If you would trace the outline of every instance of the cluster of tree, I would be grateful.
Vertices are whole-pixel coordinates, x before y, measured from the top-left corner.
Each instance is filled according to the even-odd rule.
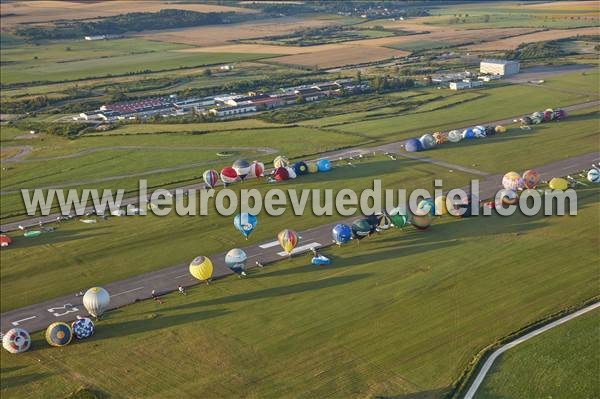
[[[14,126],[22,130],[33,130],[37,132],[71,138],[77,137],[83,130],[89,128],[86,125],[77,123],[50,123],[34,122],[25,120],[14,122]]]
[[[220,24],[225,24],[240,21],[248,17],[243,15],[230,12],[220,13],[212,12],[204,13],[186,10],[170,9],[164,9],[157,12],[139,12],[122,14],[103,18],[93,21],[70,20],[60,21],[51,26],[36,25],[19,27],[15,32],[19,35],[34,40],[82,38],[83,36],[106,35],[117,35],[133,31],[141,31],[151,29],[165,29]]]
[[[408,3],[403,1],[334,1],[320,0],[322,1],[300,2],[296,3],[290,2],[283,2],[279,3],[271,2],[256,2],[247,6],[260,9],[266,13],[280,15],[294,15],[310,13],[338,13],[346,15],[360,16],[366,15],[370,18],[409,17],[426,16],[430,15],[427,9],[430,3],[423,1],[416,1]]]
[[[517,49],[508,51],[504,54],[507,59],[520,60],[560,57],[566,55],[562,49],[559,41],[547,41],[549,42],[525,43],[519,45]]]
[[[414,87],[415,83],[413,79],[407,78],[400,78],[392,77],[388,75],[381,76],[377,74],[372,80],[370,84],[373,89],[379,93],[387,91],[392,91],[401,90]]]

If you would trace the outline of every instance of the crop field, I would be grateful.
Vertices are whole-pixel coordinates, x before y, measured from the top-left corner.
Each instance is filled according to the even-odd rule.
[[[567,38],[579,35],[596,35],[598,32],[598,28],[579,28],[575,29],[553,30],[533,33],[520,36],[466,46],[466,49],[473,51],[509,50],[516,49],[521,43],[529,43]]]
[[[109,313],[98,323],[95,336],[62,349],[47,347],[41,334],[34,334],[33,351],[19,356],[2,356],[2,394],[13,397],[63,397],[83,387],[101,393],[116,393],[128,397],[179,397],[189,395],[208,397],[324,397],[333,393],[341,397],[416,395],[425,398],[442,398],[479,349],[540,318],[597,295],[596,279],[589,278],[597,272],[596,234],[600,211],[598,188],[579,189],[580,209],[578,217],[482,217],[466,219],[440,218],[427,232],[410,229],[388,231],[358,243],[323,251],[335,261],[331,267],[319,268],[309,265],[305,255],[252,271],[247,279],[228,278],[189,290],[187,296],[172,294],[165,297],[163,305],[149,300]],[[138,254],[127,259],[127,267],[137,267],[154,261],[152,254],[132,248]],[[46,270],[37,261],[39,252],[58,244],[29,247],[30,257],[37,270]],[[148,248],[163,246],[167,232],[146,243]],[[175,253],[182,243],[175,239],[161,250]],[[92,257],[104,257],[102,244]],[[565,241],[565,230],[579,239]],[[472,255],[486,253],[474,263]],[[195,239],[194,244],[202,246],[207,241]],[[197,224],[184,230],[198,232]],[[111,236],[129,237],[111,230]],[[80,261],[90,261],[90,255],[82,255]],[[131,218],[125,222],[134,225],[140,222]],[[571,352],[565,344],[559,353]],[[296,223],[287,220],[285,226],[295,227]],[[126,241],[118,246],[136,246]],[[509,254],[519,254],[508,263]],[[549,364],[552,373],[559,365]],[[75,245],[66,240],[60,246]],[[204,251],[200,246],[194,255]],[[80,265],[76,270],[90,269]]]
[[[505,353],[498,359],[481,386],[477,399],[520,396],[533,397],[566,397],[574,399],[594,398],[600,396],[600,386],[595,382],[600,362],[598,335],[600,328],[600,311],[595,310],[521,344]],[[580,356],[587,353],[591,356]]]
[[[17,24],[46,22],[64,19],[67,14],[69,19],[91,19],[101,17],[105,17],[144,10],[144,12],[156,12],[162,9],[181,9],[199,12],[227,12],[250,13],[255,11],[247,8],[226,6],[209,4],[179,3],[168,1],[149,1],[145,0],[133,2],[122,0],[103,2],[99,8],[97,2],[65,1],[40,1],[18,2],[3,2],[0,8],[2,15],[2,25],[9,28]]]

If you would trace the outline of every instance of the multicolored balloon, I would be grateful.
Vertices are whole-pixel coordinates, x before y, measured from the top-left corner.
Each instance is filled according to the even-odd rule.
[[[225,262],[230,269],[236,273],[240,274],[245,271],[245,268],[247,259],[247,255],[243,250],[238,248],[234,248],[227,253],[225,257]]]
[[[298,242],[298,236],[295,231],[289,229],[285,229],[278,233],[277,239],[280,245],[286,254],[291,254],[293,250],[296,246]]]
[[[332,236],[333,240],[337,245],[341,245],[349,242],[352,236],[352,232],[351,227],[345,224],[337,224],[332,230]]]
[[[600,183],[600,170],[599,170],[595,168],[591,168],[587,173],[587,180],[592,183]]]
[[[258,178],[263,176],[264,174],[264,165],[262,162],[258,161],[253,161],[253,162],[250,166],[248,176]]]
[[[433,217],[429,212],[421,211],[417,211],[419,212],[414,213],[411,220],[411,224],[415,227],[420,230],[424,230],[430,227],[433,221]]]
[[[318,172],[318,168],[315,162],[307,162],[308,172],[311,173],[316,173]]]
[[[71,325],[72,330],[75,337],[80,340],[83,339],[88,338],[94,334],[95,328],[93,321],[89,318],[82,317],[74,321]]]
[[[285,168],[288,171],[288,175],[289,179],[295,179],[297,176],[293,167],[289,166]]]
[[[51,324],[50,324],[46,330],[45,336],[46,340],[51,346],[55,346],[59,347],[67,345],[72,341],[73,333],[70,326],[63,322],[56,322]]]
[[[447,197],[443,195],[435,198],[434,204],[435,206],[435,214],[439,216],[440,216],[444,215],[448,213],[447,202]]]
[[[218,182],[219,176],[218,172],[214,170],[211,169],[206,171],[203,174],[203,179],[206,185],[210,188],[214,188]]]
[[[435,204],[433,199],[429,198],[427,199],[421,200],[417,206],[417,211],[420,212],[426,212],[433,216],[435,215]]]
[[[517,191],[518,189],[523,187],[523,180],[520,174],[514,171],[513,171],[506,173],[503,177],[502,182],[502,186],[506,189]]]
[[[289,161],[287,157],[283,156],[279,155],[281,156],[278,156],[274,159],[273,164],[275,169],[280,168],[284,168],[288,166],[289,165]]]
[[[29,333],[25,330],[21,328],[12,328],[2,336],[2,344],[4,349],[11,353],[16,354],[21,353],[26,351],[30,348],[31,344],[31,338]]]
[[[427,133],[422,135],[419,139],[420,142],[423,150],[427,150],[433,148],[436,144],[436,140],[431,134]]]
[[[101,287],[94,287],[87,290],[83,297],[83,304],[89,314],[97,318],[99,317],[107,310],[110,303],[110,296],[107,290]]]
[[[234,218],[234,225],[236,229],[242,233],[247,240],[249,235],[253,232],[257,225],[257,216],[247,213],[239,213]]]
[[[202,256],[198,256],[193,259],[189,266],[189,271],[192,276],[197,279],[201,281],[209,281],[212,276],[213,272],[213,265],[211,261],[208,257]]]
[[[237,175],[242,181],[248,176],[250,169],[250,163],[246,160],[236,160],[232,166],[232,168],[236,171]]]
[[[302,161],[298,161],[300,162],[296,162],[293,166],[294,172],[295,170],[296,175],[301,176],[299,175],[304,175],[309,173],[308,167],[306,163]]]
[[[393,208],[389,213],[391,222],[393,226],[397,228],[401,228],[405,226],[408,222],[408,216],[406,212],[402,209],[398,207],[397,208]]]
[[[390,218],[388,214],[384,212],[383,213],[379,213],[376,215],[378,219],[378,222],[375,228],[379,232],[387,230],[391,227],[392,223]]]
[[[445,135],[441,132],[436,132],[433,134],[433,138],[434,138],[437,145],[440,145],[444,143],[445,141]]]
[[[274,170],[272,175],[273,177],[276,181],[281,181],[288,180],[289,178],[289,173],[286,167],[279,167]]]
[[[509,189],[503,189],[497,194],[496,198],[496,202],[505,205],[513,205],[517,203],[518,201],[518,195],[516,191]]]
[[[529,189],[533,189],[537,187],[539,182],[539,177],[538,173],[534,170],[528,170],[523,173],[522,179],[524,187]]]
[[[233,167],[226,167],[221,170],[220,175],[221,179],[224,183],[229,184],[234,183],[238,181],[238,175],[236,171]]]

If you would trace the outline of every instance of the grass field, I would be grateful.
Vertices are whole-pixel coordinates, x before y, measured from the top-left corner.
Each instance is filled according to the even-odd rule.
[[[520,36],[492,41],[466,46],[465,49],[473,51],[513,50],[523,43],[530,43],[561,39],[571,37],[575,37],[579,35],[596,35],[599,29],[595,28],[582,28],[574,29],[552,30],[533,33]]]
[[[478,350],[540,318],[598,294],[596,280],[590,277],[597,273],[597,229],[600,206],[598,188],[579,190],[580,212],[576,217],[526,217],[453,219],[445,216],[426,232],[393,230],[361,242],[325,251],[335,261],[331,267],[314,268],[306,255],[252,272],[246,280],[230,278],[190,290],[187,296],[168,295],[162,305],[149,300],[110,313],[99,323],[94,338],[62,349],[47,347],[40,333],[34,336],[34,351],[17,356],[2,356],[2,394],[11,397],[62,397],[82,387],[122,397],[179,397],[189,395],[208,397],[341,397],[410,396],[441,399]],[[139,254],[126,262],[131,268],[152,260],[150,253]],[[165,251],[176,251],[180,243],[171,241]],[[41,248],[37,245],[29,250],[34,259]],[[36,262],[27,262],[38,270],[46,270]],[[578,240],[565,240],[565,231]]]
[[[600,349],[598,339],[600,332],[600,311],[595,310],[517,346],[504,354],[498,359],[480,388],[477,399],[505,397],[566,398],[579,399],[600,397],[600,387],[597,383],[597,377],[600,366]]]

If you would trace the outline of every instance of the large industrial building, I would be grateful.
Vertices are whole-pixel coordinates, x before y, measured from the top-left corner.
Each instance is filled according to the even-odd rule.
[[[489,59],[487,60],[482,60],[480,63],[480,73],[485,74],[505,76],[513,75],[519,73],[520,68],[520,64],[518,61],[514,61],[494,59]]]

